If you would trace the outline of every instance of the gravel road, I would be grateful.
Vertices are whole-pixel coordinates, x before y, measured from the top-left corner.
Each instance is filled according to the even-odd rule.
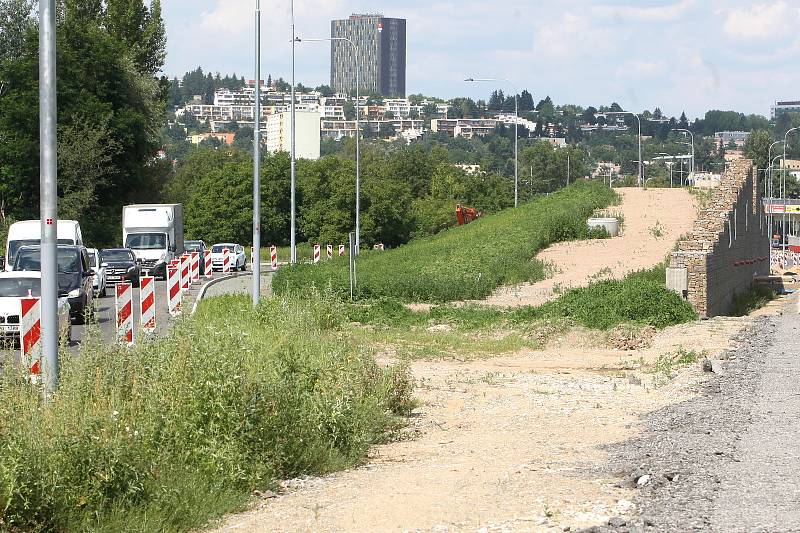
[[[638,487],[636,502],[639,516],[612,518],[608,527],[595,528],[590,531],[800,531],[800,489],[796,482],[800,469],[800,394],[797,378],[800,370],[799,317],[786,306],[784,315],[758,318],[751,329],[739,336],[740,347],[727,354],[727,360],[713,362],[714,372],[700,387],[698,397],[649,414],[642,421],[642,431],[637,438],[612,447],[608,450],[614,459],[609,466],[625,486]]]

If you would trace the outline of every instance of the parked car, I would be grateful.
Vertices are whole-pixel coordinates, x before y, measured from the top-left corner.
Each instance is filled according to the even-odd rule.
[[[91,268],[88,254],[85,246],[63,245],[58,245],[57,250],[58,285],[59,297],[66,297],[69,303],[71,316],[76,324],[83,324],[87,315],[94,315],[94,299],[93,280],[94,272]],[[13,271],[32,272],[41,272],[41,245],[35,246],[22,246],[16,253]]]
[[[20,298],[31,296],[41,297],[41,272],[30,271],[28,272],[0,272],[0,335],[4,338],[18,339],[20,335]],[[70,306],[67,299],[59,296],[57,306],[59,329],[68,341],[72,339],[72,327],[70,321]]]
[[[232,271],[240,270],[242,271],[246,270],[246,254],[242,246],[234,243],[218,243],[213,246],[211,255],[213,271],[223,271],[223,254],[226,247],[229,251],[230,263]]]
[[[201,275],[205,275],[205,266],[204,255],[207,247],[204,241],[200,240],[192,240],[188,241],[184,241],[184,249],[187,253],[196,252],[200,253],[200,263],[199,261],[200,273]]]
[[[103,249],[100,253],[100,257],[101,265],[106,268],[106,273],[107,283],[114,286],[119,283],[124,282],[132,283],[133,287],[139,287],[139,283],[142,263],[138,261],[133,251],[128,248],[112,248],[110,249]]]
[[[87,248],[87,252],[89,255],[90,267],[94,270],[95,274],[93,278],[93,288],[95,297],[104,297],[107,295],[106,284],[106,267],[101,264],[99,255],[99,250],[92,248]]]

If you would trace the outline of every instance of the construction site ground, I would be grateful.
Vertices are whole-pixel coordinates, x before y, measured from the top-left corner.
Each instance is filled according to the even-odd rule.
[[[756,318],[718,318],[655,330],[634,327],[621,345],[615,332],[603,333],[576,328],[554,333],[540,350],[527,349],[495,357],[414,359],[410,363],[419,404],[400,440],[374,447],[364,463],[356,468],[323,477],[285,480],[277,492],[257,495],[250,511],[226,517],[215,531],[414,531],[429,532],[474,531],[567,531],[606,524],[637,515],[636,486],[624,473],[610,470],[610,450],[638,435],[641,417],[693,398],[713,374],[706,371],[737,346],[737,338]],[[609,277],[621,277],[628,271],[651,267],[664,258],[680,235],[689,231],[694,215],[693,199],[685,190],[622,190],[625,233],[618,239],[556,245],[541,255],[560,264],[560,272],[551,280],[494,296],[491,303],[510,305],[530,304],[551,297],[557,284],[568,286],[587,284],[599,271],[611,270]],[[787,306],[785,298],[770,304],[758,314],[778,314]]]

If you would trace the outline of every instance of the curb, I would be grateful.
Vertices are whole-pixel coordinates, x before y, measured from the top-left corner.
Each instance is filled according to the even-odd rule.
[[[200,289],[194,302],[190,315],[194,315],[199,304],[203,299],[208,288],[220,282],[240,277],[252,275],[250,271],[246,271],[248,272],[243,272],[232,274],[218,278],[216,278],[204,284]]]

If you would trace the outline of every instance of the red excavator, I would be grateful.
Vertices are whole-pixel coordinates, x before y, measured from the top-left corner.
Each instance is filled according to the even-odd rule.
[[[473,208],[466,207],[458,204],[456,208],[456,213],[458,225],[464,225],[469,223],[482,216],[483,213]]]

